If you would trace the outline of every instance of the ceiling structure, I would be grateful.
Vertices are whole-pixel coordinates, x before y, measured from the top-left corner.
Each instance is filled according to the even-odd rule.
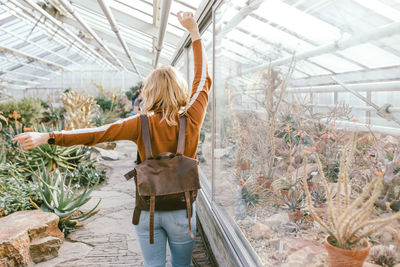
[[[179,24],[176,13],[181,10],[195,12],[202,0],[132,0],[128,1],[112,0],[0,0],[0,87],[12,89],[22,89],[40,84],[51,75],[59,75],[63,71],[83,71],[87,70],[118,71],[127,71],[135,74],[139,80],[143,80],[157,65],[171,63],[174,55],[185,37],[185,31]]]
[[[149,74],[157,65],[175,63],[188,37],[176,18],[179,10],[198,12],[218,1],[194,0],[6,0],[0,0],[0,88],[21,89],[38,86],[54,75],[59,75],[64,71],[88,71],[93,69],[105,71],[127,71],[136,75],[140,81]],[[275,67],[284,67],[295,54],[296,66],[290,86],[294,88],[335,84],[331,76],[347,83],[380,83],[383,89],[388,87],[398,89],[400,82],[400,0],[238,0],[230,2],[225,10],[216,10],[224,13],[222,21],[216,20],[215,38],[224,38],[223,46],[215,48],[216,56],[222,55],[242,64],[242,71],[250,74],[271,62]],[[236,80],[244,85],[251,82],[251,76],[243,75]],[[198,22],[210,21],[209,16]],[[322,86],[314,90],[325,90]]]

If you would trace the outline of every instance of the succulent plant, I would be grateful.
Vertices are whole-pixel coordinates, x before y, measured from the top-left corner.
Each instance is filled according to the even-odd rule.
[[[95,117],[98,112],[99,107],[95,101],[94,97],[90,96],[86,96],[77,92],[73,91],[69,91],[66,93],[62,94],[61,99],[62,102],[66,111],[65,117],[67,122],[66,127],[67,130],[79,129],[84,128],[89,128],[94,126],[93,122]]]
[[[369,257],[373,263],[383,266],[390,267],[394,266],[396,262],[396,254],[394,250],[392,250],[388,247],[381,245],[376,246],[372,247],[369,253]]]
[[[73,229],[77,222],[86,220],[98,212],[97,208],[101,200],[101,198],[98,202],[90,211],[83,213],[78,209],[91,199],[90,195],[95,187],[85,186],[83,192],[80,192],[80,188],[76,185],[66,184],[66,176],[57,169],[50,173],[45,167],[44,163],[42,163],[42,167],[37,176],[37,180],[39,184],[40,192],[44,204],[40,207],[44,210],[52,212],[60,217],[59,226],[65,234]]]

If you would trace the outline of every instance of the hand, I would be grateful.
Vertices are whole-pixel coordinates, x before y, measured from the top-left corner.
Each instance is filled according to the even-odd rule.
[[[12,140],[13,142],[17,142],[25,149],[31,149],[44,144],[47,144],[49,138],[49,134],[47,133],[30,132],[26,132],[15,136]]]
[[[194,19],[194,16],[192,12],[187,12],[179,11],[177,14],[178,19],[181,25],[185,28],[191,33],[197,31],[198,33],[198,26]]]

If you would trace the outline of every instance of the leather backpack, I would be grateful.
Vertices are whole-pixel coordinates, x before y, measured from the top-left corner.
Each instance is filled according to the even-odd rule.
[[[176,155],[169,152],[162,153],[156,157],[152,155],[150,138],[148,117],[145,115],[141,115],[142,133],[146,156],[146,160],[139,164],[131,171],[124,175],[127,180],[134,177],[136,186],[136,200],[132,223],[136,225],[139,223],[141,210],[150,210],[150,244],[154,244],[154,210],[172,210],[187,209],[188,226],[190,235],[194,239],[191,227],[192,205],[197,196],[197,192],[200,188],[199,174],[198,169],[198,160],[184,156],[186,121],[186,116],[180,116],[180,125]]]

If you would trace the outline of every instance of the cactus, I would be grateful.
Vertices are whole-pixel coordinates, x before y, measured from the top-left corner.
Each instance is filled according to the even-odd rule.
[[[325,189],[328,207],[326,221],[324,221],[316,214],[312,201],[312,197],[307,184],[306,175],[303,176],[303,185],[306,196],[308,209],[313,219],[321,225],[334,240],[336,246],[343,249],[351,249],[360,244],[361,240],[369,236],[376,230],[389,222],[400,218],[400,212],[384,218],[373,218],[374,203],[379,197],[382,191],[382,185],[383,177],[378,177],[372,180],[364,189],[362,193],[350,201],[351,192],[348,188],[349,180],[349,172],[354,153],[355,147],[354,134],[351,139],[345,146],[342,151],[341,155],[337,187],[337,192],[342,192],[341,188],[344,186],[344,195],[339,193],[334,199],[325,176],[321,162],[317,154],[314,153]],[[306,158],[303,164],[307,164]]]
[[[94,120],[98,112],[99,107],[95,101],[94,97],[90,96],[85,96],[81,94],[74,91],[70,91],[61,95],[61,100],[66,111],[65,117],[67,122],[66,126],[66,130],[71,130],[85,128],[89,128],[94,126]]]

